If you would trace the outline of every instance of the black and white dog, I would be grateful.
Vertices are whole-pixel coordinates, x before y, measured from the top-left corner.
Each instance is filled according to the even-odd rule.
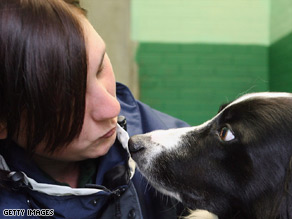
[[[173,197],[185,204],[189,209],[204,209],[215,214],[221,219],[229,218],[246,219],[292,218],[292,187],[291,183],[292,173],[292,94],[286,93],[254,93],[245,95],[227,105],[223,106],[215,117],[199,126],[185,128],[155,131],[147,134],[133,136],[129,141],[129,150],[138,167],[142,173],[156,189],[165,194]]]

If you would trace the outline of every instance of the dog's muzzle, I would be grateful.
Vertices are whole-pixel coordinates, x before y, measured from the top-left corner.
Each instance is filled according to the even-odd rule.
[[[137,136],[134,136],[129,139],[128,144],[129,151],[131,154],[139,152],[143,150],[144,148],[145,150],[145,144],[143,140],[142,141],[141,137]]]

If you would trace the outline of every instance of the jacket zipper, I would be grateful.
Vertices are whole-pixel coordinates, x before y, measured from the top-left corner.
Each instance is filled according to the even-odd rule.
[[[120,219],[122,215],[121,215],[120,198],[121,194],[125,192],[126,190],[127,189],[123,187],[115,190],[113,191],[111,191],[105,187],[100,185],[92,184],[87,184],[86,187],[89,188],[94,188],[103,189],[105,191],[109,192],[113,195],[115,204],[115,217],[116,219]]]
[[[115,218],[119,219],[119,217],[120,219],[122,215],[121,214],[120,199],[121,194],[124,192],[125,192],[126,189],[124,188],[119,188],[121,189],[114,190],[112,193],[114,194],[115,206]]]

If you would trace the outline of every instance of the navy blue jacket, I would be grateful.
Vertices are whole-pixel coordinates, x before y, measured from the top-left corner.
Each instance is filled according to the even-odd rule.
[[[150,187],[137,169],[132,178],[129,169],[128,162],[129,156],[127,152],[117,140],[110,150],[105,156],[95,159],[94,161],[98,167],[95,182],[87,185],[83,188],[71,188],[65,185],[58,185],[41,171],[33,161],[29,158],[24,150],[11,142],[2,141],[0,144],[0,169],[10,170],[12,176],[20,176],[20,183],[13,184],[13,191],[9,191],[4,189],[0,190],[0,215],[14,215],[18,214],[19,218],[38,218],[45,215],[55,218],[109,218],[141,218],[152,219],[156,218],[163,219],[176,218],[176,214],[182,210],[176,202],[159,194]],[[189,126],[184,122],[155,110],[144,104],[134,99],[131,93],[127,87],[117,82],[117,97],[121,105],[121,115],[125,116],[127,121],[127,130],[130,136],[160,129]],[[6,209],[19,209],[18,212]]]

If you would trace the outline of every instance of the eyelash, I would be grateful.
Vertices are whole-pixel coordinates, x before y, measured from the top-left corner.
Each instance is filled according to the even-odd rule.
[[[97,75],[101,73],[104,69],[104,65],[103,63],[97,72]]]

